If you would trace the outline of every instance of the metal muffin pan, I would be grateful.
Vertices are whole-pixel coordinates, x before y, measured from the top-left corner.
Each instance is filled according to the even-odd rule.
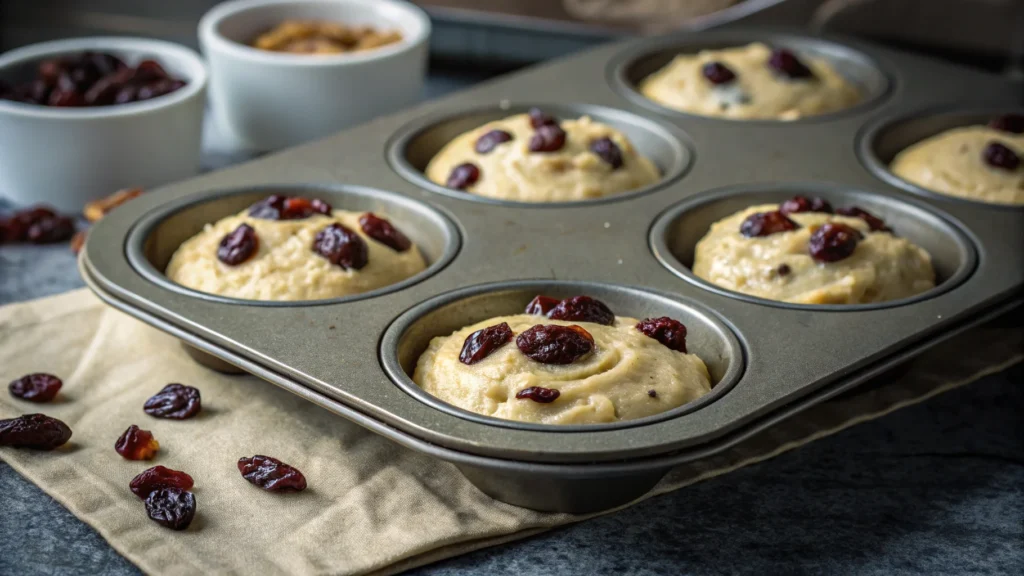
[[[300,147],[154,191],[119,208],[92,229],[81,262],[84,277],[105,301],[177,336],[190,345],[281,386],[407,446],[454,463],[482,490],[504,501],[544,510],[587,511],[611,507],[638,497],[674,464],[711,455],[776,421],[852,387],[1020,300],[1024,269],[1019,254],[1024,228],[1021,211],[912,194],[875,176],[857,156],[857,141],[867,126],[937,106],[1019,108],[1018,88],[996,77],[857,42],[829,38],[830,44],[877,66],[888,82],[876,98],[845,112],[797,122],[739,122],[657,110],[626,96],[608,71],[670,45],[740,45],[756,40],[798,48],[796,34],[728,31],[616,44],[531,69]],[[533,290],[561,295],[578,291],[606,298],[616,314],[641,316],[662,311],[691,323],[689,341],[706,352],[727,351],[726,358],[705,358],[722,376],[711,396],[663,417],[626,425],[589,426],[579,430],[498,423],[464,413],[418,394],[407,381],[410,359],[428,337],[488,313],[510,313]],[[897,231],[935,251],[941,287],[892,307],[790,307],[757,302],[680,277],[686,256],[670,238],[658,252],[657,226],[670,226],[670,214],[690,223],[683,237],[697,238],[710,215],[682,209],[690,199],[724,202],[734,194],[776,199],[786,190],[815,190],[843,205],[847,197],[891,220]],[[336,208],[384,212],[425,248],[433,269],[403,286],[348,299],[279,305],[203,296],[161,280],[158,270],[178,242],[201,225],[233,212],[269,190],[327,198]],[[648,190],[597,201],[549,205],[486,201],[425,183],[421,173],[428,153],[461,128],[541,103],[557,114],[590,113],[628,127],[638,149],[654,155],[666,179]]]

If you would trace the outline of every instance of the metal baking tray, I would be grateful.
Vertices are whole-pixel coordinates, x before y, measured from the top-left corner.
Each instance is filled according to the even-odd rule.
[[[810,37],[796,32],[733,31],[687,34],[616,44],[518,73],[300,147],[154,191],[118,209],[92,229],[81,262],[84,277],[103,299],[205,352],[299,394],[404,445],[456,463],[473,483],[498,499],[537,509],[579,512],[613,507],[642,495],[675,463],[710,455],[780,419],[877,375],[944,338],[1020,301],[1024,284],[1024,209],[969,202],[932,194],[886,176],[884,166],[898,149],[927,134],[1022,108],[1017,88],[995,77],[846,39]],[[689,347],[707,361],[717,385],[709,396],[665,415],[618,424],[563,427],[522,424],[469,414],[421,393],[408,379],[409,367],[430,338],[492,316],[517,312],[538,292],[557,297],[584,293],[602,299],[620,316],[676,316],[689,326]],[[272,191],[319,196],[341,209],[383,211],[420,245],[432,264],[424,273],[402,284],[355,297],[300,303],[246,302],[195,292],[169,282],[161,273],[175,247],[208,223],[235,212]],[[693,245],[713,220],[753,203],[776,200],[801,192],[821,195],[836,204],[856,204],[880,215],[898,232],[931,252],[940,282],[933,291],[907,300],[865,306],[798,306],[746,297],[710,286],[688,272]],[[424,180],[421,169],[449,138],[487,120],[524,110],[534,104],[563,117],[587,114],[623,130],[665,175],[661,183],[636,192],[580,203],[530,204],[495,201],[447,190]],[[722,120],[669,111],[638,96],[632,85],[677,53],[760,40],[829,58],[870,96],[860,106],[838,113],[790,122]]]

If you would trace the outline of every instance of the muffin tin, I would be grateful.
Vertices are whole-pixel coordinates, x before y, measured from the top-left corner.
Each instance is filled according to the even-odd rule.
[[[1024,210],[912,192],[876,175],[870,155],[886,160],[879,125],[907,135],[900,123],[926,109],[958,109],[993,115],[1021,109],[1019,87],[985,74],[849,40],[813,38],[790,32],[730,31],[683,35],[611,45],[524,71],[297,148],[152,192],[121,207],[92,229],[80,264],[84,277],[101,298],[222,361],[274,383],[408,447],[455,464],[471,482],[497,499],[540,510],[587,512],[621,505],[647,492],[673,465],[716,453],[770,425],[882,373],[941,340],[1020,303],[1023,280]],[[688,346],[708,363],[716,386],[709,395],[670,413],[619,424],[557,427],[509,422],[468,413],[422,393],[409,379],[410,368],[430,338],[492,316],[519,312],[538,293],[559,297],[584,293],[604,300],[618,316],[676,316],[689,326]],[[901,301],[865,306],[800,306],[751,298],[707,285],[688,272],[692,247],[713,220],[752,203],[778,200],[799,192],[820,194],[838,205],[859,204],[881,216],[901,234],[932,251],[940,282],[933,291]],[[385,214],[420,245],[431,264],[425,272],[396,286],[353,297],[311,302],[253,302],[197,293],[168,282],[160,272],[179,242],[272,191],[320,197],[345,210],[371,210]],[[424,180],[421,169],[449,138],[484,121],[535,106],[565,117],[588,113],[623,130],[660,168],[665,178],[648,189],[581,203],[531,204],[498,201],[446,190]],[[789,122],[720,120],[675,112],[639,101],[630,84],[673,52],[757,41],[813,52],[830,58],[871,96],[864,104],[843,112]]]

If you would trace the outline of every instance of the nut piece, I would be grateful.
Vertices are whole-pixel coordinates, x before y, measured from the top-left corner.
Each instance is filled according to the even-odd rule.
[[[84,209],[84,215],[89,222],[96,222],[116,208],[132,199],[137,197],[143,193],[143,188],[124,188],[106,197],[87,203]]]

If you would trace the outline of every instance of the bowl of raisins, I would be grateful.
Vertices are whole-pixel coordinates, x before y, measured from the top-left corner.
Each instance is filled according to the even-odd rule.
[[[89,201],[124,187],[151,187],[192,176],[198,172],[207,76],[206,66],[195,51],[173,43],[145,39],[96,37],[46,42],[12,50],[0,56],[0,166],[0,191],[17,203],[46,203],[64,211],[77,212]]]

